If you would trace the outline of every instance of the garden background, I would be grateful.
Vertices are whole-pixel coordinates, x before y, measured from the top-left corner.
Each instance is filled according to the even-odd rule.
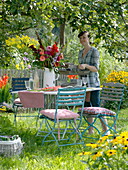
[[[127,27],[128,29],[127,20],[127,9],[128,5],[126,0],[85,0],[87,1],[81,0],[58,0],[60,1],[52,0],[2,0],[0,3],[0,34],[1,32],[0,41],[0,69],[11,69],[28,70],[35,69],[35,67],[30,67],[35,56],[29,46],[34,44],[37,49],[39,45],[36,33],[38,33],[43,45],[45,46],[53,45],[55,41],[58,42],[58,47],[64,56],[63,63],[68,62],[77,64],[77,60],[78,52],[81,47],[77,35],[82,30],[86,30],[90,32],[92,45],[98,49],[100,53],[100,69],[99,71],[101,83],[111,81],[116,82],[120,82],[126,85],[125,93],[121,113],[122,114],[119,118],[118,127],[119,132],[128,130],[127,125],[128,101],[128,55],[127,46],[128,42]],[[25,150],[21,156],[17,158],[0,158],[1,165],[0,166],[1,169],[48,169],[65,169],[85,169],[86,165],[80,162],[79,158],[76,156],[83,148],[75,146],[70,148],[62,149],[58,151],[56,147],[52,144],[48,145],[48,149],[42,146],[40,140],[35,138],[36,129],[29,127],[28,122],[20,122],[19,127],[14,127],[12,119],[12,114],[1,113],[0,122],[0,133],[5,134],[11,133],[12,134],[19,134],[26,143],[26,147]],[[0,87],[0,95],[3,96],[3,90],[7,95],[7,102],[11,100],[8,94],[9,84],[6,90]],[[122,161],[120,165],[123,165]],[[74,164],[73,168],[72,167],[73,162]]]

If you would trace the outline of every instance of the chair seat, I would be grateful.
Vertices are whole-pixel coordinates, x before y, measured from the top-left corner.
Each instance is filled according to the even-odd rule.
[[[57,112],[57,120],[66,119],[75,119],[79,117],[79,114],[75,113],[70,110],[64,109],[58,109]],[[48,109],[40,111],[41,114],[51,119],[54,119],[55,117],[55,111],[57,110],[53,109]]]
[[[116,115],[116,113],[108,109],[100,107],[85,107],[83,113],[83,114],[96,115]],[[80,109],[79,110],[80,112]]]

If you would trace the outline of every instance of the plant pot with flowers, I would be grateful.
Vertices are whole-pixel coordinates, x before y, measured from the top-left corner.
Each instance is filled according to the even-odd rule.
[[[57,73],[57,67],[61,66],[62,64],[61,60],[63,59],[63,55],[60,51],[57,45],[58,43],[56,42],[51,46],[44,47],[42,44],[42,42],[37,32],[36,31],[36,36],[37,34],[38,41],[40,45],[38,49],[33,45],[30,45],[29,48],[31,48],[33,51],[33,53],[35,57],[35,59],[32,64],[33,64],[33,66],[37,68],[42,69],[44,70],[43,87],[50,87],[55,86],[55,82],[57,79],[55,76],[56,71]]]

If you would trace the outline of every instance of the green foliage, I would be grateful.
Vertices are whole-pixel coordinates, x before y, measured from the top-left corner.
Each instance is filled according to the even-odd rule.
[[[100,65],[99,72],[101,84],[102,84],[107,81],[106,80],[106,79],[109,74],[114,70],[118,71],[121,70],[126,70],[127,65],[125,61],[123,62],[121,62],[117,60],[111,56],[109,54],[104,48],[100,47],[99,46],[100,58]]]
[[[113,0],[101,1],[94,1],[96,0],[90,1],[80,1],[79,6],[80,9],[79,13],[79,17],[75,17],[72,23],[71,24],[75,25],[75,29],[79,29],[81,30],[85,29],[91,32],[92,32],[94,39],[94,43],[98,45],[102,40],[103,42],[102,47],[106,47],[104,48],[113,56],[118,59],[122,61],[126,57],[127,43],[127,26],[126,22],[127,18],[126,14],[127,8],[127,4],[126,0],[122,1],[118,0],[117,1]]]
[[[106,82],[110,82],[119,83],[117,82],[124,84],[125,86],[124,94],[122,103],[121,108],[127,108],[128,106],[128,96],[127,98],[128,94],[128,72],[124,71],[120,70],[122,71],[117,71],[113,70],[106,78]],[[110,105],[111,108],[111,101],[109,105]]]
[[[85,155],[81,157],[77,154],[83,151],[90,151],[92,150],[88,147],[80,145],[69,146],[57,148],[54,142],[49,143],[44,145],[42,145],[42,137],[36,136],[37,129],[38,129],[35,124],[35,118],[20,118],[16,121],[19,123],[15,126],[13,122],[13,114],[10,114],[0,113],[0,134],[3,135],[16,135],[16,134],[20,136],[23,142],[25,142],[23,151],[22,152],[19,156],[8,157],[4,157],[0,156],[0,169],[3,170],[17,170],[15,169],[22,170],[35,170],[33,169],[40,170],[80,170],[84,170],[88,168],[87,163],[86,165],[87,160]],[[127,115],[128,109],[124,109],[126,110],[121,110],[117,124],[117,131],[119,132],[124,131],[128,131],[127,121],[128,121]],[[85,143],[89,143],[90,139],[84,139]],[[82,162],[83,159],[86,162]]]
[[[83,48],[81,45],[77,36],[78,36],[78,31],[75,31],[73,34],[69,27],[67,28],[65,33],[66,37],[65,41],[66,41],[64,49],[65,49],[64,51],[64,55],[65,59],[68,59],[70,63],[78,64],[78,54],[80,49]]]
[[[38,41],[34,39],[27,36],[21,35],[23,36],[17,36],[10,38],[9,38],[5,40],[7,48],[7,51],[11,58],[12,55],[13,57],[13,63],[11,59],[9,63],[9,68],[23,69],[27,69],[31,68],[32,61],[31,63],[31,61],[35,59],[34,54],[33,56],[33,52],[29,47],[30,45],[34,45],[35,47],[39,46],[39,45]]]
[[[97,46],[102,40],[102,46],[115,58],[122,61],[126,59],[127,41],[127,0],[111,0],[101,1],[91,0],[93,1],[87,0],[88,1],[83,0],[79,1],[80,0],[70,0],[62,1],[64,0],[56,1],[58,0],[53,1],[49,0],[45,1],[40,0],[36,1],[34,0],[30,1],[22,0],[21,1],[17,0],[9,0],[0,2],[0,31],[2,36],[0,38],[0,53],[1,65],[5,68],[9,66],[9,60],[13,61],[12,57],[9,56],[6,52],[5,39],[6,39],[15,35],[19,35],[25,33],[25,31],[31,29],[42,30],[42,37],[50,40],[52,35],[51,30],[55,27],[59,28],[63,23],[67,28],[67,24],[73,30],[71,31],[80,30],[78,31],[85,29],[91,32],[94,38],[94,42]],[[62,35],[60,30],[56,39],[60,39]]]
[[[123,132],[117,136],[113,138],[114,137],[108,136],[104,136],[99,139],[96,143],[92,143],[86,144],[86,146],[91,148],[90,150],[92,151],[88,152],[84,152],[80,154],[82,155],[80,156],[85,155],[87,162],[86,162],[90,170],[96,169],[100,170],[105,169],[111,169],[115,170],[120,169],[127,169],[127,160],[128,146],[127,148],[128,140],[128,131],[124,131],[126,132]]]
[[[6,85],[1,88],[0,89],[0,103],[4,102],[9,103],[10,103],[11,97],[10,90],[10,86],[8,82]]]
[[[99,73],[101,84],[106,81],[106,78],[109,73],[114,69],[115,65],[115,61],[107,52],[106,53],[104,49],[100,49],[100,66]]]

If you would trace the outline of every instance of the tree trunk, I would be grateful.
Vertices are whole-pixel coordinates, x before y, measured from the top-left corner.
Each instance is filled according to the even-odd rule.
[[[63,22],[60,26],[60,47],[64,46],[65,42],[64,36],[65,26],[65,22]]]

